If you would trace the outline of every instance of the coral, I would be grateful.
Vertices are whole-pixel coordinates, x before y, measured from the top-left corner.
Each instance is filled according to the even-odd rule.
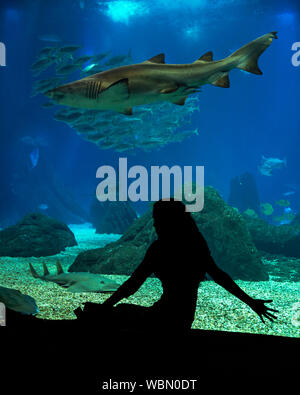
[[[271,216],[274,211],[273,206],[269,203],[263,203],[259,206],[261,207],[261,212],[265,215],[269,216],[270,214]]]

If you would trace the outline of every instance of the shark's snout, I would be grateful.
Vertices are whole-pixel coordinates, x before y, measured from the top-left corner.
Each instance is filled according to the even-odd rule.
[[[65,94],[61,91],[56,88],[57,89],[52,89],[46,92],[45,95],[51,99],[58,101],[59,101],[64,98]]]

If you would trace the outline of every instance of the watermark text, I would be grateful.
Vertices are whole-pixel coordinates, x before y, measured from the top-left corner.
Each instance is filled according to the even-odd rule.
[[[170,198],[173,189],[173,195],[176,200],[184,201],[188,212],[198,212],[203,209],[204,201],[204,166],[198,166],[182,166],[175,165],[170,168],[167,166],[151,166],[150,174],[146,167],[139,165],[132,166],[128,170],[127,158],[119,158],[119,167],[117,173],[112,166],[105,165],[98,168],[96,174],[96,178],[103,179],[98,185],[96,191],[97,199],[102,202],[107,201],[125,201],[129,200],[133,202],[142,201],[156,201],[161,198],[166,199]],[[131,183],[128,182],[132,179]]]
[[[295,52],[292,57],[291,60],[293,66],[295,67],[299,67],[300,65],[300,42],[296,42],[294,43],[293,44],[291,50]]]
[[[6,48],[4,43],[0,42],[0,65],[1,67],[5,67],[6,65]]]

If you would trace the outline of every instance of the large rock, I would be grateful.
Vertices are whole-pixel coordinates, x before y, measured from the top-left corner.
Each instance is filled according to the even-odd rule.
[[[233,207],[237,208],[242,212],[246,211],[247,209],[251,209],[258,213],[260,212],[260,201],[256,184],[254,177],[251,173],[247,172],[243,174],[232,179],[230,183],[230,191],[228,200],[228,204]]]
[[[123,202],[118,201],[114,202],[109,201],[103,202],[99,202],[96,198],[91,206],[90,215],[90,219],[93,225],[96,229],[96,233],[108,233],[123,234],[129,227],[137,217],[136,212],[128,201]]]
[[[258,252],[252,240],[243,218],[238,211],[227,205],[212,187],[205,187],[205,203],[204,208],[201,212],[192,214],[199,229],[203,234],[218,266],[230,274],[234,279],[251,280],[267,280],[268,276],[265,272]],[[69,271],[88,271],[96,273],[107,273],[130,274],[142,260],[149,245],[155,240],[156,236],[152,218],[152,210],[149,210],[146,214],[136,220],[124,235],[117,241],[109,244],[105,247],[80,253],[70,268]]]
[[[244,218],[246,222],[254,243],[258,250],[266,251],[272,254],[281,254],[288,257],[300,257],[300,225],[295,222],[291,224],[287,224],[276,226],[268,223],[262,219],[244,214]]]
[[[77,245],[74,235],[70,229],[63,223],[55,219],[51,218],[39,213],[32,213],[27,215],[15,225],[0,231],[0,256],[21,257],[37,257],[53,255],[65,250],[66,247]]]

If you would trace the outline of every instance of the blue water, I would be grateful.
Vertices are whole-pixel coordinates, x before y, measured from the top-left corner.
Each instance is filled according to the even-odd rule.
[[[61,40],[60,45],[81,45],[78,55],[111,51],[113,55],[126,54],[130,48],[135,62],[141,62],[163,51],[166,56],[166,63],[187,63],[195,61],[205,52],[212,50],[216,59],[224,58],[243,45],[267,32],[278,31],[278,37],[260,58],[259,64],[264,76],[248,74],[235,70],[230,73],[231,89],[223,89],[207,85],[199,95],[199,110],[193,116],[190,128],[198,128],[199,134],[179,143],[170,144],[158,151],[148,152],[137,151],[134,155],[128,155],[129,165],[205,165],[205,183],[218,189],[224,199],[228,199],[230,179],[245,172],[252,173],[256,181],[261,201],[273,203],[285,197],[284,193],[290,191],[289,184],[293,184],[296,191],[288,197],[294,212],[300,209],[299,138],[299,97],[300,67],[294,67],[291,62],[293,42],[300,41],[300,5],[298,1],[235,0],[161,1],[114,1],[35,0],[30,1],[2,0],[0,7],[0,41],[5,43],[7,51],[7,67],[0,67],[0,186],[1,190],[0,205],[3,211],[11,194],[15,174],[24,169],[24,146],[18,142],[24,136],[41,137],[47,141],[47,156],[63,183],[72,189],[81,205],[88,210],[97,183],[95,176],[97,167],[103,164],[117,165],[120,153],[110,150],[101,150],[95,145],[83,140],[68,126],[53,119],[54,109],[40,107],[46,99],[41,95],[29,98],[34,80],[30,68],[36,59],[37,53],[45,46],[54,44],[39,40],[39,36],[47,34],[57,35]],[[275,171],[271,177],[264,176],[257,170],[262,156],[280,158],[287,158],[287,167]],[[134,206],[142,213],[148,207],[144,202]]]

